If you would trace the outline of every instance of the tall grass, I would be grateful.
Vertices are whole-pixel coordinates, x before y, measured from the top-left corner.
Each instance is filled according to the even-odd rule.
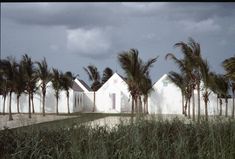
[[[230,120],[226,121],[219,120],[207,122],[196,123],[190,122],[187,124],[183,121],[176,118],[172,120],[158,120],[154,119],[150,120],[145,120],[141,119],[129,124],[122,123],[116,127],[109,129],[107,126],[99,127],[100,126],[92,127],[88,125],[80,124],[76,125],[76,128],[51,130],[49,129],[29,131],[22,131],[5,130],[0,132],[0,157],[3,158],[84,158],[88,159],[99,158],[129,158],[141,158],[168,159],[195,158],[215,158],[222,159],[235,158],[235,121]]]

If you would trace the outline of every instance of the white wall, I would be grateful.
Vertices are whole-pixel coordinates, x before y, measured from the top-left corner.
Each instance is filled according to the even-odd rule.
[[[46,113],[56,113],[56,99],[54,95],[54,90],[52,87],[51,83],[48,83],[47,87],[45,103],[45,109]],[[70,108],[70,112],[74,112],[81,111],[81,101],[80,103],[76,103],[77,104],[75,108],[75,93],[77,95],[76,98],[77,100],[79,95],[80,99],[81,93],[82,92],[76,92],[71,89],[68,91],[70,92],[69,103]],[[68,112],[67,101],[66,93],[65,91],[61,91],[60,94],[58,107],[59,113],[66,113]],[[42,96],[40,90],[38,90],[34,95],[34,104],[35,112],[37,113],[41,113],[42,111]],[[19,101],[20,105],[20,112],[24,113],[28,113],[28,95],[26,94],[22,94]],[[12,95],[11,108],[13,113],[17,113],[17,101],[16,96],[13,92]],[[9,112],[9,94],[6,99],[5,112]],[[2,112],[3,108],[3,99],[1,95],[0,100],[0,112]],[[31,110],[32,112],[32,107]]]
[[[97,91],[96,96],[96,103],[97,111],[100,112],[115,113],[126,112],[130,112],[131,110],[131,102],[127,99],[129,99],[129,93],[127,85],[125,81],[116,73],[114,73],[112,77]],[[114,101],[113,99],[114,97],[115,99]]]
[[[181,93],[178,87],[176,87],[173,83],[169,82],[165,79],[166,77],[167,76],[163,76],[162,78],[153,85],[153,89],[154,89],[149,96],[149,107],[148,109],[150,114],[180,114],[182,113],[181,98]]]
[[[148,101],[149,101],[149,113],[156,114],[182,114],[182,98],[180,89],[173,83],[167,78],[167,75],[163,75],[153,86],[154,91],[150,94]],[[217,109],[217,100],[216,96],[212,91],[209,97],[208,108],[208,114],[210,115],[214,115],[219,114],[219,104]],[[202,115],[205,114],[205,106],[202,95],[203,94],[203,90],[201,90],[200,95],[200,108],[201,106],[200,112]],[[198,114],[198,101],[197,99],[198,97],[196,89],[194,92],[195,98],[195,114]],[[232,111],[232,99],[229,99],[228,104],[228,115],[231,115]],[[225,114],[225,103],[223,99],[223,114]],[[192,115],[192,98],[191,100],[191,104],[190,109]]]

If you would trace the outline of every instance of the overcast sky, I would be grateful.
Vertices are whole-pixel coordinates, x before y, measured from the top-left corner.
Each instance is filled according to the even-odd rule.
[[[164,59],[166,53],[173,52],[177,57],[181,56],[179,48],[173,48],[174,44],[180,41],[187,41],[190,36],[200,43],[201,47],[202,56],[208,59],[211,69],[220,73],[224,72],[221,66],[221,62],[225,59],[235,55],[235,3],[184,3],[180,2],[158,3],[120,3],[102,3],[97,3],[1,3],[1,59],[9,56],[13,56],[19,59],[26,53],[34,60],[40,60],[46,57],[49,66],[65,71],[71,71],[82,79],[88,82],[88,77],[82,68],[90,64],[97,66],[101,74],[105,67],[109,67],[115,71],[123,75],[123,72],[117,59],[118,54],[131,48],[135,48],[139,50],[141,58],[145,60],[158,56],[160,56],[151,71],[151,76],[154,83],[164,74],[172,70],[177,71],[176,65],[172,61]]]

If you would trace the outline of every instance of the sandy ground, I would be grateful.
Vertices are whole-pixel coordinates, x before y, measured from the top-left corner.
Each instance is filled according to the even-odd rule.
[[[83,124],[87,124],[93,127],[101,126],[105,126],[111,128],[112,128],[119,125],[120,123],[125,124],[129,124],[131,121],[131,117],[121,116],[111,116],[103,118],[88,122],[87,122]],[[184,120],[185,123],[189,123],[190,121],[190,119],[186,119],[183,115],[148,115],[144,117],[144,119],[149,120],[153,119],[154,120],[171,120],[177,117],[179,119]],[[134,120],[136,119],[134,116]]]
[[[110,128],[112,128],[120,124],[120,123],[127,124],[129,123],[130,119],[130,117],[125,117],[121,116],[123,117],[117,116],[111,116],[107,117],[99,119],[92,121],[84,123],[87,124],[93,127],[102,126],[106,126]]]
[[[30,119],[28,118],[28,114],[14,114],[13,116],[13,120],[11,121],[7,120],[9,119],[9,116],[7,115],[0,115],[0,130],[4,129],[4,127],[11,128],[15,128],[30,125],[40,123],[51,121],[64,119],[69,118],[76,117],[78,116],[64,116],[50,115],[46,115],[44,118],[42,115],[36,114],[32,114],[32,118]]]
[[[14,114],[13,117],[14,120],[10,121],[8,121],[8,115],[2,116],[4,115],[0,115],[0,130],[4,129],[5,127],[10,128],[15,128],[29,125],[41,123],[51,121],[64,119],[69,118],[76,117],[78,116],[68,116],[46,115],[44,118],[42,115],[36,114],[32,114],[32,118],[30,119],[28,118],[28,114]],[[106,126],[110,128],[112,128],[116,126],[121,123],[126,124],[128,124],[130,121],[131,117],[123,116],[110,116],[102,118],[92,121],[90,121],[82,124],[87,124],[93,127],[100,126]],[[177,117],[180,119],[185,119],[183,116],[179,115],[161,115],[153,116],[149,115],[144,117],[146,118],[144,119],[153,119],[151,118],[158,119],[164,119],[162,120],[168,119],[172,119],[176,117]]]

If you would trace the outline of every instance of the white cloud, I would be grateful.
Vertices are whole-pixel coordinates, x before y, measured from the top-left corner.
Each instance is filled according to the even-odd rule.
[[[164,6],[168,3],[164,2],[154,3],[149,2],[147,3],[143,3],[133,2],[135,3],[131,2],[122,2],[121,4],[125,7],[132,9],[139,10],[149,10],[160,9],[164,7],[166,7]]]
[[[101,29],[95,28],[89,30],[80,28],[78,29],[68,30],[67,33],[67,44],[68,50],[69,50],[74,53],[80,54],[88,56],[98,56],[107,53],[111,46],[111,42],[108,35],[107,35],[106,31]]]
[[[181,25],[182,24],[186,31],[193,32],[202,33],[209,32],[213,32],[218,31],[220,30],[220,26],[219,25],[215,23],[213,19],[205,19],[207,20],[198,21],[200,22],[190,21],[180,21]]]

